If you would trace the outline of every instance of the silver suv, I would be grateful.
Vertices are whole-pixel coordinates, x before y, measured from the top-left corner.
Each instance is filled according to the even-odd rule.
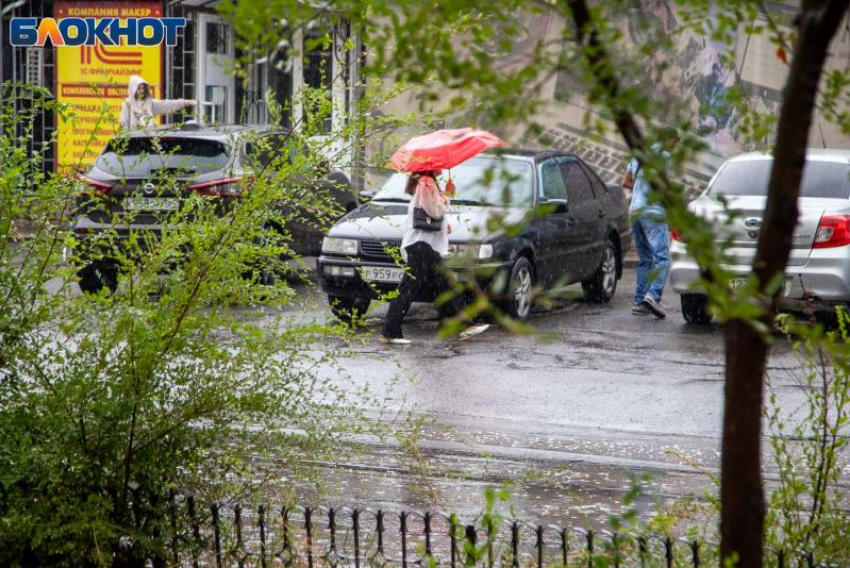
[[[792,311],[808,307],[818,311],[834,311],[835,305],[850,305],[850,150],[809,150],[802,180],[799,202],[799,214],[787,267],[783,293],[783,307]],[[732,243],[726,252],[732,264],[727,268],[739,276],[730,282],[731,287],[743,285],[751,271],[762,221],[773,158],[767,154],[749,153],[728,160],[713,177],[704,193],[689,206],[692,211],[713,223],[718,233],[718,241]],[[672,288],[681,295],[683,317],[689,323],[705,324],[711,321],[706,295],[694,286],[699,277],[699,268],[674,233],[671,251],[672,262],[670,276]],[[725,210],[722,201],[726,201],[731,215]]]

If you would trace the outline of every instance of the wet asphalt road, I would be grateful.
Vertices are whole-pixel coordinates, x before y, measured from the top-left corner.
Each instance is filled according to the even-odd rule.
[[[511,489],[513,512],[517,517],[561,524],[602,524],[609,514],[621,510],[620,502],[633,477],[647,475],[646,494],[637,501],[640,511],[648,517],[660,506],[671,507],[680,500],[703,505],[706,492],[714,492],[709,476],[719,465],[723,380],[723,338],[720,326],[693,327],[685,325],[680,313],[678,296],[669,289],[665,296],[666,320],[630,314],[635,272],[627,270],[612,303],[600,306],[574,301],[532,315],[533,333],[518,336],[496,328],[467,341],[438,338],[436,312],[428,306],[415,305],[403,329],[414,344],[408,347],[384,346],[375,340],[386,306],[378,305],[341,362],[354,386],[368,386],[403,440],[412,428],[401,418],[406,411],[426,421],[415,439],[422,455],[416,460],[400,459],[399,441],[360,438],[366,450],[359,456],[321,464],[330,493],[315,498],[325,502],[398,510],[405,508],[452,510],[468,516],[482,510],[484,488],[507,485]],[[804,398],[797,379],[798,363],[787,342],[777,343],[768,367],[775,392],[790,420]],[[290,314],[300,320],[327,320],[330,316],[322,295],[315,287],[299,286],[300,298]]]

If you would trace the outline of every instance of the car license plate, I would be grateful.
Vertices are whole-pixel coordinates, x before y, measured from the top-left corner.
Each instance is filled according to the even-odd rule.
[[[404,274],[404,269],[400,268],[366,266],[360,269],[361,276],[364,280],[369,281],[393,283],[400,283]]]
[[[748,282],[748,278],[734,278],[729,281],[729,287],[732,289],[747,287],[746,286]],[[786,276],[783,287],[783,296],[787,296],[790,294],[793,283],[792,277]]]
[[[173,211],[179,209],[179,200],[175,198],[140,197],[130,197],[125,199],[125,209],[130,210],[157,211]]]

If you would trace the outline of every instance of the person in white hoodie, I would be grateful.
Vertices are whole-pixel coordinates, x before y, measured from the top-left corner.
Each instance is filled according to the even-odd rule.
[[[137,75],[132,75],[129,81],[128,96],[123,102],[121,107],[120,126],[125,129],[134,129],[155,126],[154,116],[171,114],[190,106],[194,106],[198,103],[194,100],[177,99],[173,100],[159,100],[153,99],[149,84],[141,77]]]

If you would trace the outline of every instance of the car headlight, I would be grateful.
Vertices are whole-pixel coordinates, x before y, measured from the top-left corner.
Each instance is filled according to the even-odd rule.
[[[449,247],[450,256],[455,257],[463,257],[471,259],[485,260],[491,258],[493,254],[493,244],[454,244]]]
[[[324,237],[322,244],[322,251],[328,253],[351,255],[356,255],[358,251],[358,243],[356,239],[337,238],[331,237]]]
[[[477,258],[483,260],[490,259],[493,255],[494,250],[492,244],[481,244],[478,249],[478,253]]]

